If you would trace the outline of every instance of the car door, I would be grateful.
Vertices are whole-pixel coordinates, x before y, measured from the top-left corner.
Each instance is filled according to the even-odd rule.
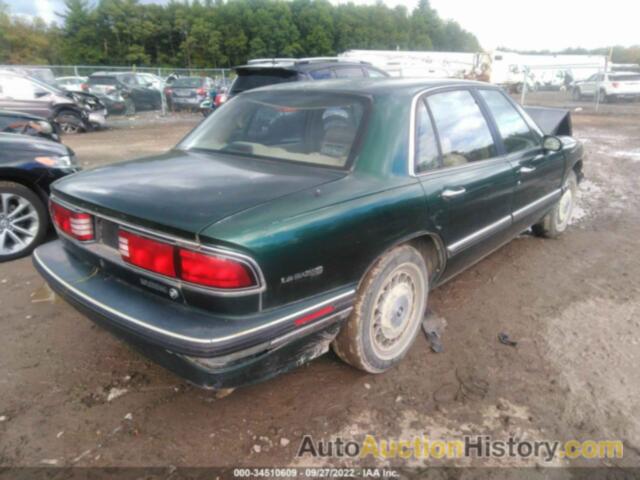
[[[442,239],[447,251],[448,261],[444,278],[448,278],[504,243],[511,223],[511,201],[515,180],[510,163],[498,152],[495,135],[478,101],[470,89],[449,89],[449,90],[428,94],[417,102],[414,113],[415,125],[414,173],[421,182],[425,195],[430,226]]]
[[[51,102],[51,94],[35,83],[26,78],[14,75],[0,75],[0,107],[8,110],[19,111],[43,117],[50,117],[52,113]]]
[[[596,89],[597,79],[599,74],[594,74],[579,86],[582,94],[590,96],[595,95]]]
[[[537,221],[543,212],[559,198],[564,167],[564,158],[562,152],[546,151],[543,147],[543,134],[527,122],[526,114],[499,89],[477,89],[480,98],[484,103],[500,136],[500,147],[512,166],[516,180],[516,184],[512,201],[512,212],[515,228],[526,228]]]

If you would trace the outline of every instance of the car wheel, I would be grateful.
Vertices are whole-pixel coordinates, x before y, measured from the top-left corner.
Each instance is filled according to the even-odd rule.
[[[125,115],[130,116],[135,115],[136,111],[136,107],[134,102],[131,98],[127,98],[126,100],[125,98]]]
[[[359,289],[353,312],[332,344],[333,350],[345,362],[355,367],[370,373],[381,373],[399,363],[408,351],[416,337],[425,311],[429,287],[427,266],[423,257],[416,249],[405,244],[390,251],[380,258],[364,279]]]
[[[562,234],[567,228],[571,218],[576,200],[578,186],[575,172],[571,171],[567,177],[564,187],[564,191],[561,197],[552,210],[537,224],[533,225],[532,230],[537,235],[549,238],[555,238]]]
[[[0,262],[7,261],[27,255],[44,239],[48,226],[48,215],[44,203],[37,194],[23,185],[12,182],[0,182]]]
[[[84,123],[80,115],[73,111],[67,110],[63,110],[57,114],[55,118],[55,122],[59,125],[61,131],[65,134],[76,134],[85,131]]]
[[[573,100],[576,101],[580,101],[582,98],[582,94],[580,88],[574,88],[572,94]]]

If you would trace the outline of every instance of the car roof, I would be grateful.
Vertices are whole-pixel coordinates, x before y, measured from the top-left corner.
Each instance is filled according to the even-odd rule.
[[[388,78],[356,78],[321,80],[310,82],[293,82],[277,84],[250,90],[246,93],[269,91],[312,91],[338,93],[346,93],[373,96],[387,96],[394,95],[413,96],[419,93],[446,87],[466,87],[473,86],[486,88],[499,89],[499,87],[484,82],[455,79],[431,79],[409,78],[390,77]]]
[[[345,60],[335,57],[316,57],[312,58],[303,58],[299,59],[291,58],[275,58],[251,59],[247,64],[234,67],[234,70],[249,70],[272,69],[277,69],[301,72],[306,72],[329,67],[338,66],[346,67],[353,66],[364,66],[380,70],[368,62],[353,60]]]
[[[89,76],[118,76],[128,74],[137,74],[136,72],[130,71],[115,72],[101,71],[97,71],[99,72],[94,72]]]

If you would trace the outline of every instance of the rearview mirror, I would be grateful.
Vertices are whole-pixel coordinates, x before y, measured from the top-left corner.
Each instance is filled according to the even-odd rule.
[[[552,151],[556,152],[562,150],[563,145],[561,140],[557,137],[553,136],[545,136],[543,142],[543,148],[548,151]]]

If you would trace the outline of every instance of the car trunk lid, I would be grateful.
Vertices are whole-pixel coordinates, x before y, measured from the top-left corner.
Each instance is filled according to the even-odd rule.
[[[53,187],[53,194],[75,205],[92,210],[115,219],[192,238],[206,227],[236,213],[302,190],[311,188],[344,176],[342,171],[285,162],[256,159],[245,157],[203,152],[174,150],[165,154],[90,170],[58,182]]]

